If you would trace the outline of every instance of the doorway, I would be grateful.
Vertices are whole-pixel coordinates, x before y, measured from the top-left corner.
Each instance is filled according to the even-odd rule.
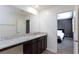
[[[57,49],[59,54],[73,54],[73,12],[71,11],[67,11],[69,12],[58,13],[57,16]]]

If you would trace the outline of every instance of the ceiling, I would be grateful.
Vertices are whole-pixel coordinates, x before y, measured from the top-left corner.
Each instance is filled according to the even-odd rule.
[[[54,5],[39,5],[39,7],[37,7],[33,6],[33,8],[37,9],[39,11],[43,11],[41,10],[52,8],[56,6]]]
[[[19,8],[20,7],[24,8],[26,6],[16,5],[11,5],[11,7],[15,8],[18,13],[25,15],[30,15],[32,14]]]
[[[26,14],[25,12],[27,12],[27,15],[32,14],[36,15],[37,13],[38,15],[38,12],[43,10],[52,8],[57,7],[58,7],[62,6],[60,7],[64,6],[65,8],[65,5],[14,5],[14,7],[18,8],[22,11],[20,12],[24,12]],[[71,5],[67,5],[67,7],[71,8],[69,6]],[[30,11],[30,12],[29,13],[29,11]]]
[[[20,8],[30,7],[34,8],[38,11],[41,11],[45,9],[51,8],[57,6],[55,5],[16,5],[16,7],[22,7]],[[37,7],[36,8],[36,6],[37,6]]]

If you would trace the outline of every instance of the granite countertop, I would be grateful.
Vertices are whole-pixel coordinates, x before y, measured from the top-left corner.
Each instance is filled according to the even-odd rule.
[[[14,36],[3,38],[2,37],[2,41],[0,37],[0,50],[4,49],[8,47],[22,43],[27,41],[32,40],[39,37],[46,35],[48,35],[46,33],[42,33],[38,32],[39,33],[35,33],[23,34],[19,34]]]

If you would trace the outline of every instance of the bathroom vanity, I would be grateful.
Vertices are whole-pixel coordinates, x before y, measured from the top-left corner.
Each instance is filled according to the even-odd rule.
[[[47,45],[47,34],[45,33],[30,33],[28,34],[18,35],[7,38],[5,38],[2,40],[0,40],[0,52],[2,52],[6,50],[8,50],[12,48],[16,47],[20,45],[23,45],[23,54],[41,54],[45,49],[46,51]]]

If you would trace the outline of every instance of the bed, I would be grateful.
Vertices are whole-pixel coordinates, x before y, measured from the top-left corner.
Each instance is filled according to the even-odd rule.
[[[62,29],[58,29],[57,32],[57,42],[60,43],[61,43],[64,37],[64,30]]]

